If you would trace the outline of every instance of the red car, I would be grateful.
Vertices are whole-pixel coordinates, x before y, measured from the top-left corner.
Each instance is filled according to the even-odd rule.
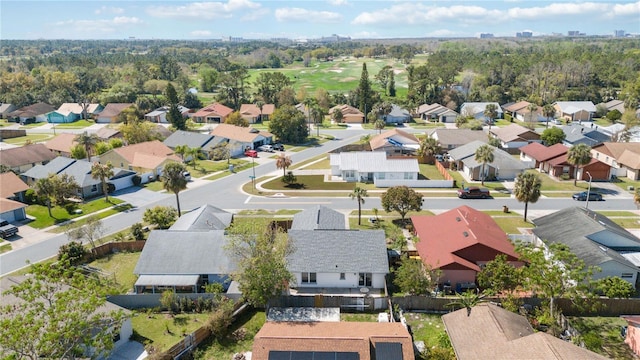
[[[244,152],[245,157],[246,156],[256,158],[258,157],[258,151],[249,149]]]

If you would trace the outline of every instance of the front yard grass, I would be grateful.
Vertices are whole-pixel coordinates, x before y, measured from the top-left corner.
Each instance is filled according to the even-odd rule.
[[[636,358],[629,346],[625,344],[623,339],[620,334],[621,327],[627,325],[626,321],[619,317],[570,317],[569,319],[572,326],[578,330],[588,349],[612,359],[634,359]]]
[[[330,161],[327,156],[327,158],[314,163],[309,164],[309,165],[304,167],[304,170],[325,170],[330,169]]]
[[[4,142],[8,144],[16,145],[20,146],[24,145],[28,142],[35,143],[43,142],[53,137],[53,135],[49,134],[30,134],[25,136],[7,139],[3,139]]]
[[[130,204],[120,204],[112,208],[98,213],[93,215],[99,219],[103,219],[112,215],[132,209],[134,207]],[[74,228],[80,227],[84,225],[89,221],[89,216],[72,222],[63,226],[58,227],[49,231],[55,233],[61,233]]]
[[[165,351],[183,339],[185,335],[191,333],[205,324],[209,314],[205,313],[181,314],[172,315],[168,313],[155,313],[135,312],[132,318],[132,324],[134,333],[132,339],[151,346],[158,351]]]
[[[255,216],[259,215],[264,216],[271,216],[294,215],[302,210],[281,209],[277,210],[253,209],[251,210],[242,210],[237,213],[238,216]]]
[[[161,180],[155,180],[157,181],[148,182],[144,184],[140,185],[143,187],[148,190],[154,191],[157,192],[162,191],[164,190],[163,183]]]
[[[79,120],[74,122],[68,123],[64,123],[56,124],[54,125],[56,129],[81,129],[92,125],[96,123],[94,121],[86,120]]]
[[[632,192],[640,187],[640,180],[632,180],[626,177],[619,177],[615,180],[612,180],[611,183],[612,183],[619,187],[626,192]],[[632,187],[633,190],[629,190],[629,187]]]
[[[0,241],[0,254],[7,252],[12,250],[12,246],[11,243],[3,241]]]
[[[491,216],[494,220],[503,231],[508,234],[521,234],[519,228],[532,228],[535,226],[530,222],[525,222],[522,216]]]
[[[137,278],[133,271],[137,263],[141,253],[139,252],[128,252],[124,253],[110,254],[102,258],[93,261],[87,264],[88,266],[100,269],[109,275],[109,279],[116,281],[118,293],[125,293],[132,290]]]
[[[90,214],[123,202],[116,198],[110,198],[108,203],[102,196],[100,198],[84,203],[70,205],[68,208],[72,210],[68,212],[66,207],[54,206],[52,208],[52,213],[53,217],[50,217],[48,211],[47,206],[41,205],[29,205],[26,210],[27,214],[36,219],[28,224],[30,226],[37,229],[41,229],[67,221],[81,216]],[[79,209],[83,211],[77,215],[73,210]]]
[[[239,171],[238,169],[248,164],[251,164],[251,162],[243,159],[236,159],[232,158],[228,163],[226,160],[213,161],[209,160],[197,160],[195,168],[192,162],[185,165],[190,172],[193,178],[199,178],[220,171],[227,171],[229,168],[229,164],[234,165],[234,171]]]

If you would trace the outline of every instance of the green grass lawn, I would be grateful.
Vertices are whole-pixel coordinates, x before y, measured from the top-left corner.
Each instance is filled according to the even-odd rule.
[[[24,145],[28,142],[34,143],[43,142],[52,138],[54,136],[51,134],[30,134],[25,136],[7,139],[2,140],[6,143],[20,146]]]
[[[588,187],[588,182],[582,181],[577,182],[575,187],[572,180],[561,180],[559,181],[552,179],[547,175],[541,173],[534,169],[530,169],[526,172],[532,172],[538,175],[542,182],[541,189],[542,192],[547,191],[569,191],[573,192],[586,191]],[[596,189],[598,186],[594,187],[592,183],[592,189]]]
[[[317,162],[304,167],[304,170],[318,170],[318,169],[322,170],[326,170],[330,169],[330,159],[326,158]]]
[[[0,241],[0,254],[7,252],[12,250],[12,246],[11,243],[3,241]]]
[[[23,125],[20,126],[20,129],[27,129],[36,128],[42,126],[46,124],[45,122],[38,122],[34,123]]]
[[[435,165],[423,164],[419,164],[420,174],[426,177],[427,179],[432,180],[445,180],[444,176],[440,173]]]
[[[640,228],[640,218],[638,217],[625,217],[621,218],[619,217],[614,217],[609,219],[624,228],[631,229],[635,229]]]
[[[230,159],[229,163],[225,160],[216,161],[206,160],[201,160],[197,161],[195,169],[192,163],[185,165],[190,172],[193,178],[198,178],[220,171],[225,171],[229,169],[229,164],[234,165],[234,171],[239,171],[238,169],[244,168],[246,166],[251,166],[251,162],[244,159]]]
[[[187,334],[191,333],[205,324],[209,315],[205,313],[199,314],[183,314],[171,315],[168,313],[155,313],[135,312],[132,318],[133,331],[134,331],[133,339],[144,344],[149,344],[159,351],[163,351],[167,350],[184,338],[183,334]]]
[[[626,321],[619,317],[570,317],[569,319],[572,326],[576,328],[580,333],[588,349],[612,359],[636,359],[633,353],[620,334],[620,328],[627,325]]]
[[[327,154],[322,154],[306,160],[299,163],[293,163],[288,169],[288,170],[292,170],[300,168],[305,166],[306,165],[318,160],[327,158]]]
[[[160,191],[164,190],[163,183],[164,182],[157,180],[159,181],[148,182],[144,184],[140,185],[143,187],[148,190],[155,191],[157,192]]]
[[[616,185],[626,192],[633,192],[633,189],[632,191],[628,190],[630,186],[634,189],[636,189],[640,188],[640,181],[636,180],[632,180],[626,177],[619,177],[614,181],[611,182]]]
[[[265,311],[249,310],[239,316],[231,327],[231,333],[239,329],[244,329],[246,335],[241,339],[234,339],[231,337],[221,340],[210,338],[201,343],[194,355],[194,359],[200,359],[204,360],[215,359],[231,359],[235,353],[251,351],[254,337],[266,321]]]
[[[440,315],[435,314],[415,313],[404,313],[407,323],[413,332],[414,341],[423,341],[427,349],[435,346],[439,346],[439,338],[442,336],[446,336],[445,328]]]
[[[103,219],[110,216],[133,208],[132,204],[121,204],[115,207],[98,213],[94,215],[99,219]],[[55,228],[49,231],[53,233],[61,233],[74,228],[80,227],[86,224],[89,220],[89,218],[81,218],[83,219],[76,220],[66,225]],[[120,201],[118,198],[116,201]]]
[[[491,216],[494,220],[506,234],[518,234],[522,233],[517,228],[532,228],[534,227],[532,223],[524,221],[523,216]],[[504,215],[509,215],[508,213]]]
[[[137,279],[137,277],[133,272],[141,253],[139,252],[130,252],[122,253],[111,254],[107,256],[88,263],[87,265],[93,267],[98,268],[109,274],[110,278],[116,281],[118,288],[118,293],[125,293],[132,290]]]
[[[101,197],[92,201],[71,206],[70,209],[79,209],[83,211],[79,214],[77,214],[72,211],[70,213],[66,208],[57,206],[52,207],[52,213],[53,217],[50,217],[48,211],[47,206],[41,205],[29,205],[26,210],[28,215],[36,219],[28,224],[30,226],[38,229],[42,229],[54,225],[110,207],[123,202],[116,198],[109,198],[110,202],[106,202],[104,198]]]
[[[277,210],[251,209],[253,210],[242,210],[236,213],[238,216],[247,215],[251,216],[262,215],[271,216],[294,215],[302,210],[281,209]]]
[[[90,120],[80,120],[73,122],[69,123],[65,123],[55,124],[55,128],[58,129],[81,129],[95,124],[95,122]]]

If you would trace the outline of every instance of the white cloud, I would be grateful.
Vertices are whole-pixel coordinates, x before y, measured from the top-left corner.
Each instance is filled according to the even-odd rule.
[[[485,21],[498,19],[501,14],[499,10],[486,9],[480,6],[475,6],[457,5],[444,7],[427,5],[419,3],[400,3],[387,8],[378,10],[373,12],[364,12],[357,16],[352,22],[352,24],[361,25],[372,25],[386,23],[417,25],[423,25],[434,22],[455,20],[474,21]]]
[[[123,8],[115,7],[111,7],[103,6],[95,10],[95,14],[120,14],[124,13],[124,9]]]
[[[370,39],[379,38],[382,36],[376,32],[372,32],[362,31],[360,32],[354,33],[352,37],[355,39]]]
[[[446,37],[461,36],[461,34],[455,31],[450,30],[446,29],[440,29],[430,32],[426,33],[425,36],[428,37]]]
[[[190,35],[196,37],[210,37],[212,33],[210,31],[206,30],[196,30],[190,32]]]
[[[231,18],[235,12],[240,12],[250,10],[255,10],[261,8],[261,4],[247,0],[229,0],[226,2],[195,2],[184,5],[168,6],[150,6],[145,10],[149,15],[162,18],[194,18],[208,20],[219,18]]]
[[[623,4],[614,4],[610,12],[610,15],[615,16],[625,16],[636,15],[634,16],[640,15],[640,1],[635,3]]]
[[[347,0],[327,0],[330,5],[337,6],[341,6],[349,4]]]
[[[270,10],[265,8],[261,8],[256,10],[248,12],[248,13],[242,16],[241,15],[241,20],[246,21],[256,21],[265,17],[270,13]]]
[[[115,17],[112,19],[82,20],[67,20],[55,22],[54,25],[66,27],[71,33],[82,33],[84,37],[90,37],[90,35],[97,35],[110,34],[122,29],[123,26],[128,25],[139,25],[145,22],[136,17]]]
[[[611,6],[610,4],[604,3],[584,2],[586,3],[553,3],[543,7],[538,7],[522,8],[518,7],[507,10],[506,16],[512,19],[538,19],[542,20],[557,16],[585,15],[588,14],[602,14],[608,11]]]
[[[123,17],[116,17],[112,20],[113,24],[121,25],[126,24],[140,24],[144,22],[140,19],[136,17],[127,17],[121,16]],[[106,21],[109,22],[109,20]]]
[[[342,15],[338,13],[325,11],[315,11],[299,8],[280,8],[275,11],[276,20],[280,22],[285,22],[289,21],[296,22],[323,23],[336,23],[342,21]]]

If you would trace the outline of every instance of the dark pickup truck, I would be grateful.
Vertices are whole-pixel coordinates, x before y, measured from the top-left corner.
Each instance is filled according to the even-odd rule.
[[[0,237],[4,239],[11,237],[18,233],[18,227],[8,223],[9,222],[3,219],[0,219]]]
[[[459,198],[466,199],[478,199],[476,198],[485,199],[490,198],[490,192],[487,188],[471,187],[466,187],[468,188],[458,189],[457,193]]]

